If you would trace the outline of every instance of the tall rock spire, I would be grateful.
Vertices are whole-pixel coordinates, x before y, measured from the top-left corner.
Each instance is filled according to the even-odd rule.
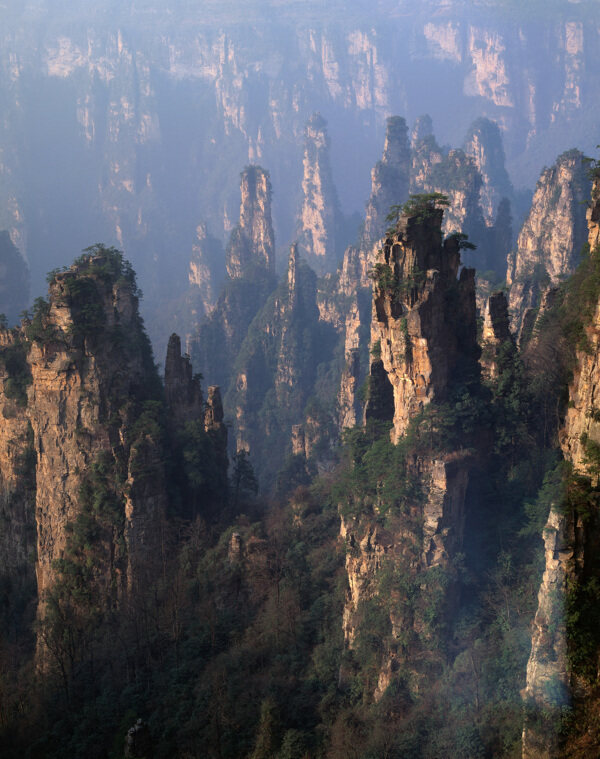
[[[251,266],[259,266],[273,272],[275,264],[275,247],[271,213],[271,199],[272,191],[269,173],[259,166],[252,165],[245,168],[241,175],[241,200],[239,225],[233,230],[227,250],[226,259],[227,272],[232,279],[240,278]]]
[[[393,409],[393,417],[385,420],[393,423],[395,440],[406,432],[410,420],[432,400],[440,401],[445,398],[453,370],[460,363],[472,361],[476,353],[474,270],[463,268],[459,277],[460,255],[458,240],[452,237],[443,242],[441,229],[443,212],[427,202],[427,207],[416,208],[401,217],[395,234],[386,240],[374,269],[374,287],[371,341],[373,358],[371,366],[372,386],[381,380],[383,387],[374,387],[366,412],[367,417],[373,415],[377,399],[393,396],[393,405],[385,403],[385,407]],[[452,289],[456,291],[456,302],[447,296]]]
[[[488,226],[493,225],[502,198],[513,198],[513,189],[505,165],[505,156],[500,129],[496,123],[486,118],[479,118],[470,126],[465,140],[464,149],[465,153],[473,159],[482,179],[482,185],[479,199],[485,221]]]
[[[319,275],[335,270],[337,263],[337,235],[340,218],[339,204],[330,162],[330,141],[327,132],[327,122],[320,114],[314,113],[305,126],[302,191],[302,200],[297,227],[298,242],[302,255]]]

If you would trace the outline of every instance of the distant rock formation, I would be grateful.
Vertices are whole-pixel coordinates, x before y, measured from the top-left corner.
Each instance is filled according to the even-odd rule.
[[[302,185],[302,200],[297,227],[297,236],[300,254],[319,275],[334,271],[338,263],[338,235],[341,223],[341,215],[330,162],[330,141],[326,129],[327,123],[320,114],[315,112],[306,124],[304,136],[303,174]]]
[[[252,267],[262,267],[268,271],[273,271],[275,264],[274,234],[271,217],[271,203],[272,189],[268,172],[259,166],[247,166],[241,174],[241,199],[239,223],[232,233],[226,253],[226,269],[231,279],[239,279]]]
[[[29,268],[17,249],[12,242],[8,231],[0,231],[0,314],[4,314],[10,324],[15,324],[19,316],[29,303]]]
[[[383,237],[389,224],[386,219],[392,205],[402,205],[408,197],[411,163],[411,155],[407,134],[408,130],[404,119],[400,117],[389,117],[387,121],[386,137],[382,159],[376,164],[371,173],[372,188],[370,198],[367,205],[364,227],[361,239],[361,249],[370,250],[374,244]]]
[[[473,159],[482,179],[482,184],[479,201],[486,224],[492,226],[498,212],[499,205],[503,198],[511,199],[513,195],[513,188],[505,167],[505,156],[501,133],[497,123],[482,117],[473,122],[466,135],[464,146],[464,152]]]
[[[253,318],[263,305],[275,286],[275,245],[271,214],[271,186],[268,172],[257,166],[250,166],[243,171],[241,177],[241,199],[239,223],[232,232],[226,254],[227,277],[214,307],[189,339],[191,360],[211,384],[228,387],[233,364]]]

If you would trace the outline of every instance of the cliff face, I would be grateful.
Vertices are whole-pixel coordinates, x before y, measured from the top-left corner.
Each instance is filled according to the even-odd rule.
[[[569,402],[559,438],[563,456],[573,470],[564,492],[557,492],[543,535],[545,546],[545,569],[538,596],[538,607],[532,630],[532,647],[527,669],[527,681],[523,696],[527,704],[539,714],[549,713],[571,703],[573,698],[585,701],[592,698],[589,684],[573,666],[573,656],[569,657],[569,648],[577,645],[577,626],[586,625],[585,621],[566,618],[574,594],[578,593],[578,604],[584,602],[586,583],[595,582],[598,573],[597,552],[599,529],[597,515],[585,505],[586,491],[597,489],[599,480],[598,460],[594,453],[600,443],[600,422],[598,418],[596,400],[600,384],[600,303],[597,303],[584,327],[586,345],[576,351],[572,380],[569,389]],[[523,735],[523,759],[551,759],[562,755],[556,722],[526,720]],[[596,179],[592,192],[592,202],[587,214],[590,248],[598,250],[598,183]]]
[[[483,323],[481,340],[482,348],[481,364],[484,377],[488,380],[494,380],[498,375],[498,366],[496,360],[499,351],[503,345],[508,342],[514,345],[514,339],[510,330],[507,298],[503,291],[492,294],[487,300],[483,317]]]
[[[458,239],[451,237],[442,243],[442,210],[429,210],[424,217],[405,215],[399,223],[396,234],[385,241],[374,270],[374,289],[371,346],[379,346],[380,358],[372,362],[372,368],[380,361],[393,391],[394,403],[393,412],[394,440],[406,432],[410,419],[434,399],[439,401],[444,400],[453,369],[463,361],[471,362],[474,349],[474,271],[464,268],[458,278],[460,255]],[[449,297],[450,291],[456,291],[456,304]],[[367,417],[372,413],[367,405]]]
[[[401,669],[409,669],[412,686],[418,691],[424,678],[438,667],[433,617],[442,628],[454,607],[455,587],[451,562],[462,546],[471,456],[463,450],[447,448],[437,453],[425,449],[407,454],[405,482],[413,485],[400,514],[384,517],[390,507],[383,493],[356,506],[359,512],[349,515],[341,504],[342,517],[341,535],[346,545],[346,568],[349,586],[343,617],[344,641],[351,652],[355,648],[366,623],[365,610],[369,604],[379,605],[389,618],[390,633],[386,637],[373,697],[378,701]],[[455,237],[442,242],[442,212],[429,202],[401,217],[394,235],[386,239],[374,272],[370,379],[365,418],[394,424],[390,434],[399,451],[407,444],[405,437],[409,424],[430,404],[445,401],[451,391],[455,369],[473,369],[478,353],[476,346],[474,272],[465,268],[457,279],[460,262],[459,242]],[[438,600],[435,612],[425,610],[429,594]],[[398,585],[386,585],[393,577],[402,579]]]
[[[35,595],[35,565],[36,543],[35,518],[35,454],[32,430],[26,413],[27,385],[31,379],[30,371],[26,361],[26,351],[19,338],[13,331],[0,329],[0,402],[1,412],[0,437],[0,553],[2,560],[0,575],[2,586],[0,597],[7,619],[18,628],[23,606]]]
[[[233,232],[227,250],[226,268],[230,278],[235,279],[242,277],[249,267],[261,267],[271,272],[275,266],[274,236],[271,218],[271,200],[272,190],[268,172],[258,166],[249,166],[242,172],[240,189],[241,197],[239,224]]]
[[[582,153],[575,149],[561,155],[553,166],[543,171],[537,184],[529,214],[519,234],[516,251],[509,262],[507,273],[507,282],[510,288],[509,306],[513,325],[519,326],[527,309],[539,306],[540,293],[549,286],[555,286],[574,271],[587,238],[585,215],[585,204],[590,194],[590,183]]]
[[[502,187],[509,182],[504,168],[502,142],[498,129],[492,122],[476,122],[470,129],[464,150],[454,149],[447,152],[439,147],[431,131],[431,119],[422,116],[414,128],[410,187],[411,193],[441,193],[447,196],[449,205],[444,216],[443,228],[445,233],[460,232],[465,233],[480,250],[472,256],[466,255],[466,261],[476,263],[479,270],[499,269],[503,271],[511,240],[510,220],[506,223],[506,209],[501,206],[498,186]]]
[[[0,352],[4,371],[0,403],[4,419],[0,465],[3,487],[3,509],[10,511],[11,532],[16,535],[15,543],[6,555],[23,564],[23,550],[30,550],[31,531],[37,531],[37,560],[35,566],[41,620],[45,619],[47,602],[68,565],[79,562],[82,546],[77,542],[85,534],[95,558],[92,585],[102,589],[103,603],[113,603],[134,587],[151,561],[167,504],[163,469],[164,453],[152,414],[159,397],[158,382],[148,342],[138,312],[137,292],[133,273],[117,252],[99,247],[66,270],[52,274],[48,301],[37,300],[32,320],[4,336]],[[19,498],[13,499],[12,494],[19,487]]]
[[[38,538],[37,577],[40,598],[50,590],[56,578],[55,562],[65,555],[70,527],[82,512],[80,492],[90,471],[103,455],[110,451],[108,466],[122,472],[127,480],[128,494],[114,483],[115,497],[124,502],[123,536],[126,548],[123,555],[116,554],[103,568],[109,575],[105,580],[119,587],[134,582],[135,567],[152,545],[166,506],[166,498],[158,442],[143,430],[137,435],[132,432],[136,418],[142,411],[134,399],[146,396],[151,359],[139,317],[134,283],[127,269],[121,267],[120,260],[102,252],[85,258],[63,273],[56,273],[50,285],[47,314],[39,316],[41,331],[33,335],[28,357],[32,378],[28,392],[27,415],[32,426],[37,457],[36,474],[36,517]],[[117,542],[119,528],[115,525],[113,539]]]
[[[320,322],[316,299],[316,278],[314,272],[299,259],[297,246],[292,246],[289,257],[287,276],[254,319],[243,342],[235,363],[232,383],[226,397],[226,405],[234,414],[234,429],[237,450],[248,450],[253,460],[262,463],[259,474],[263,475],[263,483],[268,487],[273,485],[275,475],[291,451],[292,426],[305,422],[305,405],[315,383],[318,365],[330,356],[336,336],[330,324]]]
[[[199,419],[203,411],[203,404],[202,393],[199,378],[193,374],[192,365],[188,355],[181,356],[181,341],[178,335],[172,334],[169,340],[165,365],[165,395],[166,401],[172,413],[175,423],[182,426],[187,422]]]
[[[297,232],[299,251],[319,276],[335,270],[338,262],[338,242],[340,222],[340,213],[337,193],[334,185],[330,159],[330,143],[326,128],[326,121],[318,114],[314,114],[305,126],[302,189],[302,202],[297,225]]]

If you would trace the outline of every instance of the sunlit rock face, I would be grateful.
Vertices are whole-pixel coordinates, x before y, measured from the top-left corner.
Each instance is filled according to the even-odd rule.
[[[241,199],[239,223],[233,232],[227,250],[226,267],[231,279],[239,278],[251,267],[262,267],[268,271],[272,271],[275,265],[274,252],[274,235],[271,216],[271,200],[272,190],[268,172],[258,166],[249,166],[242,172],[240,189]]]
[[[325,121],[320,114],[313,114],[305,126],[302,189],[302,202],[297,227],[297,235],[300,253],[320,276],[337,268],[337,242],[336,238],[341,221],[337,193],[334,185],[330,157],[330,144]]]
[[[395,234],[386,239],[377,261],[378,270],[375,274],[371,344],[380,346],[380,359],[394,394],[393,424],[395,439],[405,433],[411,418],[433,399],[442,400],[445,396],[452,370],[462,359],[470,360],[476,351],[474,326],[475,312],[474,271],[464,268],[459,275],[460,253],[457,239],[441,240],[442,210],[435,210],[425,219],[406,215],[401,218]],[[451,287],[457,290],[457,303],[451,306],[446,295]]]
[[[444,401],[449,391],[456,366],[475,366],[479,352],[476,344],[474,272],[466,268],[459,273],[460,253],[458,238],[442,239],[442,211],[430,204],[406,213],[398,221],[395,232],[385,239],[373,272],[373,304],[371,328],[371,360],[366,421],[390,424],[392,441],[401,445],[409,426],[431,403]],[[388,506],[384,496],[368,503],[354,504],[355,514],[347,513],[348,504],[341,504],[341,537],[345,544],[348,585],[342,623],[346,646],[351,652],[359,641],[366,603],[377,602],[384,579],[391,572],[424,590],[440,572],[449,579],[442,592],[441,614],[445,619],[452,616],[456,603],[451,566],[463,543],[465,506],[473,455],[462,449],[436,454],[424,450],[410,458],[409,475],[417,485],[402,514],[382,518]],[[431,635],[420,601],[414,599],[408,604],[400,591],[391,600],[390,631],[380,658],[380,671],[371,695],[378,701],[400,672],[410,672],[411,687],[418,691],[437,666],[426,648]]]
[[[519,234],[516,251],[510,258],[507,273],[507,283],[510,288],[509,306],[513,325],[519,327],[527,310],[538,306],[542,292],[549,287],[555,286],[573,272],[580,258],[583,246],[587,240],[586,217],[586,202],[590,194],[590,182],[583,154],[575,149],[560,155],[555,164],[543,171],[537,184],[529,214]]]
[[[579,682],[570,665],[567,626],[568,596],[576,585],[597,573],[597,546],[600,530],[596,515],[586,516],[564,502],[566,493],[557,492],[543,535],[545,550],[545,568],[538,596],[538,607],[532,627],[532,646],[527,668],[526,686],[522,694],[532,719],[526,719],[523,734],[523,759],[553,759],[562,755],[556,714],[570,703],[577,690],[585,692],[585,684]],[[600,445],[600,423],[597,412],[597,399],[600,388],[600,303],[597,303],[591,318],[585,327],[586,346],[576,351],[576,358],[569,390],[569,400],[563,424],[559,432],[559,440],[564,458],[572,467],[573,475],[590,479],[592,486],[598,485],[598,470],[587,454],[586,445]],[[587,212],[589,245],[593,250],[598,244],[598,229],[600,184],[596,178],[592,191],[592,201]]]
[[[215,304],[224,279],[225,271],[225,254],[221,241],[211,235],[205,223],[201,223],[197,227],[189,267],[188,278],[190,286],[190,295],[196,321],[211,311]]]
[[[91,516],[89,497],[92,478],[103,495],[102,507],[111,510],[97,512],[98,550],[89,583],[97,588],[106,606],[117,605],[141,579],[152,560],[167,502],[162,441],[139,421],[145,400],[158,401],[158,378],[138,310],[138,293],[133,272],[117,253],[98,248],[67,269],[51,274],[48,301],[36,301],[33,318],[26,318],[18,329],[3,331],[0,341],[1,386],[0,403],[3,419],[0,453],[0,477],[2,481],[2,507],[12,526],[8,536],[13,546],[5,555],[9,566],[27,576],[34,555],[40,629],[37,652],[44,661],[44,623],[49,599],[74,548],[73,536]]]

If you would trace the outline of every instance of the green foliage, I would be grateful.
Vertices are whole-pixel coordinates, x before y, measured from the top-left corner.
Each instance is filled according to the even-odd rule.
[[[414,218],[419,224],[434,216],[438,210],[449,206],[449,201],[447,196],[438,192],[433,192],[429,193],[412,194],[404,204],[400,205],[392,205],[386,217],[386,221],[392,224],[386,231],[386,236],[393,236],[397,230],[397,223],[402,215]]]
[[[32,377],[30,367],[27,360],[27,354],[26,345],[21,342],[17,342],[6,347],[0,351],[0,361],[7,375],[8,375],[4,382],[4,392],[7,398],[15,400],[18,405],[23,408],[27,406],[27,387],[32,383]]]
[[[458,245],[459,250],[476,250],[478,246],[468,240],[468,235],[464,233],[460,232],[453,232],[445,239],[455,241],[459,244]]]
[[[25,334],[28,340],[39,342],[43,344],[53,341],[56,337],[56,330],[49,322],[50,305],[42,296],[35,299],[33,306],[33,313],[30,319],[28,314],[25,323]]]
[[[389,427],[379,422],[371,421],[363,428],[348,429],[344,433],[344,464],[332,491],[342,513],[347,516],[355,515],[372,510],[378,518],[384,520],[388,514],[407,513],[411,504],[417,503],[422,498],[418,479],[411,472],[408,465],[409,445],[405,440],[394,446],[389,439]]]

